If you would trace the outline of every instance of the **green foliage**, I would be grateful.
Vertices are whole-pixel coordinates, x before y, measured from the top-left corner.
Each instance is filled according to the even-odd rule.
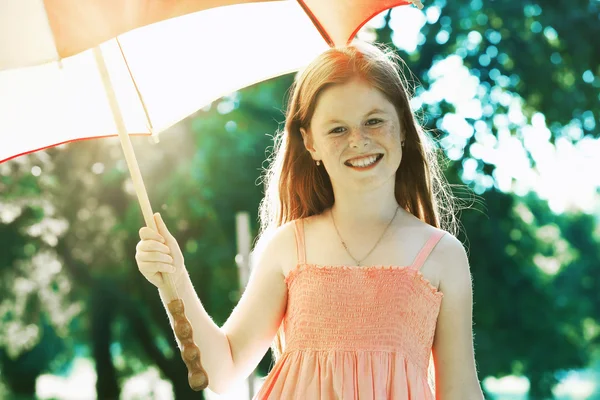
[[[117,139],[74,144],[34,154],[0,165],[0,376],[10,394],[32,396],[33,383],[40,373],[66,374],[76,353],[94,358],[98,376],[98,398],[116,398],[125,379],[153,364],[160,369],[162,377],[171,381],[178,399],[196,395],[188,388],[186,370],[175,348],[172,332],[157,293],[140,275],[133,259],[140,226],[144,225]],[[467,183],[481,194],[486,210],[462,212],[463,241],[468,247],[474,282],[474,320],[476,355],[480,377],[522,374],[531,379],[531,398],[548,398],[560,371],[585,366],[598,357],[600,305],[598,271],[600,233],[597,216],[575,213],[553,214],[546,203],[532,194],[524,196],[502,192],[478,179],[463,180],[465,160],[475,160],[479,176],[493,178],[496,165],[476,156],[472,146],[480,140],[474,134],[459,146],[461,155],[450,162],[445,173],[451,183]],[[493,117],[510,112],[502,93],[521,102],[526,125],[535,113],[543,113],[550,132],[549,142],[569,135],[565,126],[580,126],[580,136],[569,137],[575,142],[585,136],[598,137],[599,54],[589,40],[600,36],[597,1],[534,3],[436,0],[427,8],[440,7],[440,17],[423,26],[424,43],[412,54],[400,52],[421,84],[416,95],[431,89],[437,79],[429,73],[436,62],[457,55],[481,87],[476,96],[484,111],[479,119],[494,137],[505,131],[523,141],[523,127],[513,122],[501,127]],[[257,183],[275,131],[283,126],[285,98],[293,76],[286,76],[249,87],[217,101],[163,134],[159,145],[138,138],[133,142],[154,211],[159,211],[181,245],[194,285],[206,309],[218,324],[224,323],[239,298],[235,235],[235,213],[247,210],[255,222],[263,188]],[[458,112],[454,103],[445,99],[432,103],[423,102],[420,112],[426,117],[425,124],[440,143],[449,134],[440,128],[443,116]],[[376,33],[381,41],[391,43],[394,32],[388,25]],[[258,369],[264,375],[272,363],[268,353]],[[30,172],[37,166],[41,171],[38,177]],[[468,125],[474,125],[476,118],[466,118]]]

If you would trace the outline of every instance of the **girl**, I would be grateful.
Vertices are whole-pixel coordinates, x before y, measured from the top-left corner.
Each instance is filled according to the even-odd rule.
[[[472,294],[470,269],[464,247],[453,235],[441,229],[441,222],[454,229],[452,198],[424,134],[413,117],[404,83],[391,55],[370,44],[356,42],[350,46],[327,50],[297,76],[288,108],[285,129],[276,138],[275,155],[265,177],[267,192],[260,209],[261,229],[252,275],[244,294],[226,323],[219,328],[204,310],[188,276],[180,248],[157,213],[158,233],[142,227],[136,257],[141,273],[162,292],[162,273],[171,273],[192,325],[212,391],[219,393],[251,374],[272,342],[276,362],[255,399],[317,399],[474,400],[483,399],[475,367],[472,330]],[[435,375],[427,369],[435,364]]]

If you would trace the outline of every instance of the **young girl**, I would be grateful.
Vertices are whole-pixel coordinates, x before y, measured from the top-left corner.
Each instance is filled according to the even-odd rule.
[[[261,237],[256,248],[252,275],[244,294],[224,326],[218,327],[204,310],[188,276],[180,248],[157,213],[158,233],[142,227],[136,257],[141,273],[163,293],[162,273],[172,273],[179,295],[183,299],[209,381],[209,388],[220,394],[251,373],[272,343],[276,362],[255,399],[466,400],[483,399],[475,367],[472,330],[472,295],[470,269],[463,245],[451,234],[441,229],[441,222],[453,230],[452,198],[424,134],[412,115],[406,89],[392,56],[372,45],[356,42],[348,47],[329,49],[297,76],[287,112],[285,130],[276,137],[275,156],[265,178],[267,193],[261,205]],[[427,369],[435,364],[435,376]]]

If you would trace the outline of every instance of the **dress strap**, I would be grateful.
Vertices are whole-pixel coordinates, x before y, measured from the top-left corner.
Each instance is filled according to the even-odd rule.
[[[412,264],[411,268],[418,270],[422,267],[431,252],[435,247],[439,241],[444,235],[446,232],[442,230],[438,230],[433,233],[429,239],[422,248]]]
[[[294,220],[295,234],[297,250],[298,264],[305,264],[306,260],[305,259],[305,253],[304,232],[304,228],[303,219]]]

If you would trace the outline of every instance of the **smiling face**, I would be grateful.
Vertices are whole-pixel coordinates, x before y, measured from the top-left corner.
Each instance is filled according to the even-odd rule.
[[[392,103],[377,89],[364,80],[354,79],[346,83],[330,86],[319,95],[309,129],[301,129],[305,145],[314,160],[320,160],[328,173],[334,187],[343,187],[354,190],[375,188],[387,183],[393,184],[402,156],[401,142],[404,138],[397,111]]]

